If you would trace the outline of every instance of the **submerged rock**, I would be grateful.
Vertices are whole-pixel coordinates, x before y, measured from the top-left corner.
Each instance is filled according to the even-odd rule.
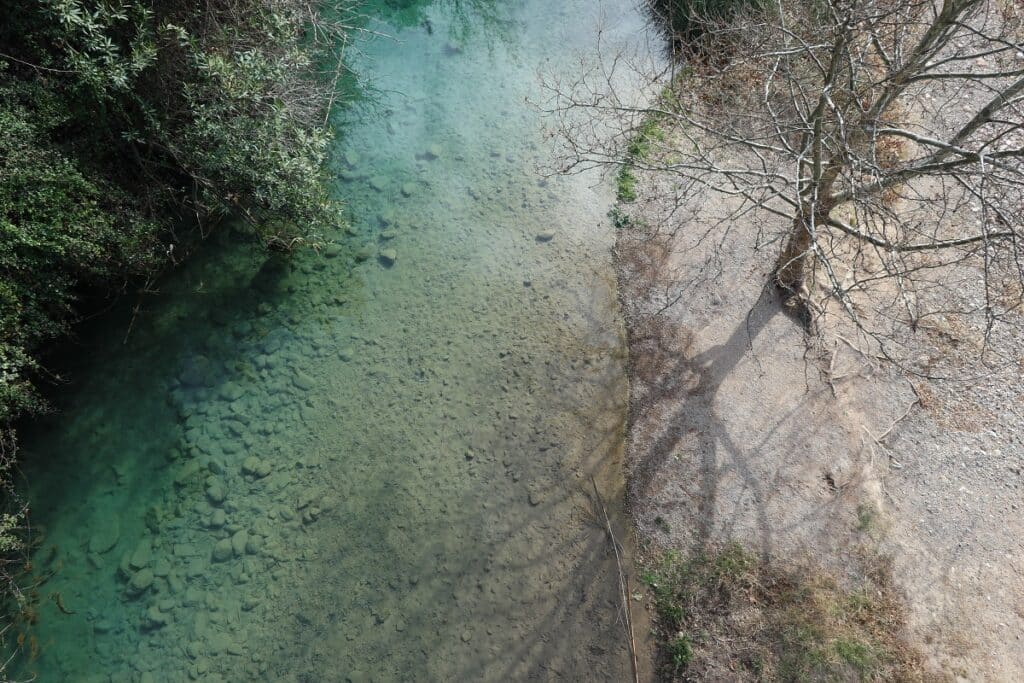
[[[152,558],[152,541],[147,537],[139,541],[130,557],[129,563],[133,569],[141,569],[149,564]]]
[[[97,553],[101,554],[110,551],[117,543],[120,537],[120,532],[119,523],[117,518],[112,518],[93,534],[89,542],[89,551],[93,553]]]
[[[234,555],[234,550],[231,539],[221,539],[214,547],[212,553],[212,559],[216,562],[223,562],[231,559]]]
[[[390,249],[384,249],[379,252],[379,261],[386,267],[390,267],[394,265],[397,260],[397,254],[396,250],[388,248]]]
[[[306,391],[311,390],[315,385],[315,380],[308,375],[298,370],[293,377],[293,384],[301,390]]]
[[[543,231],[536,234],[535,239],[538,243],[544,243],[549,242],[554,239],[555,235],[554,231]]]
[[[155,579],[154,573],[150,569],[146,568],[135,573],[132,577],[129,583],[129,591],[134,595],[140,595],[151,587]]]
[[[248,456],[243,462],[241,466],[242,473],[257,478],[262,478],[267,476],[271,473],[271,468],[270,464],[254,456]]]
[[[249,538],[247,531],[241,530],[232,535],[230,542],[234,555],[239,556],[245,554],[247,545]]]
[[[179,380],[182,385],[189,388],[198,388],[206,385],[210,379],[212,369],[210,361],[204,356],[199,355],[190,358],[185,361],[183,369],[179,376]]]
[[[211,477],[207,480],[206,495],[208,499],[212,504],[217,505],[222,504],[226,497],[226,491],[223,485],[217,477]]]

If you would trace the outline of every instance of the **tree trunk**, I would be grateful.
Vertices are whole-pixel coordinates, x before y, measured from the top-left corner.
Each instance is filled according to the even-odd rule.
[[[807,220],[802,215],[794,219],[792,229],[785,246],[780,254],[776,265],[775,280],[777,287],[791,296],[799,295],[804,289],[808,252],[812,243],[811,233],[807,226]]]

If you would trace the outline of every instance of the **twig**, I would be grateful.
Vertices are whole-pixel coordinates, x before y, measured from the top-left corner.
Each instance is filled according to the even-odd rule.
[[[629,597],[629,589],[628,578],[624,570],[620,552],[620,545],[615,536],[606,507],[597,487],[595,478],[591,474],[591,480],[594,491],[595,499],[600,508],[604,520],[605,530],[611,543],[616,561],[618,576],[620,595],[622,601],[625,623],[628,639],[634,683],[639,683],[639,676],[636,649]]]

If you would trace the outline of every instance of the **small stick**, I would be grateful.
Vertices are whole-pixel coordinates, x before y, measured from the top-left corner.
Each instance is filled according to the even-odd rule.
[[[629,599],[629,587],[628,578],[623,569],[622,561],[619,549],[620,545],[615,536],[606,507],[597,487],[595,478],[591,474],[591,480],[596,500],[604,518],[606,532],[612,545],[616,561],[618,575],[620,595],[623,606],[625,624],[627,632],[634,683],[639,683],[639,676],[635,641]]]

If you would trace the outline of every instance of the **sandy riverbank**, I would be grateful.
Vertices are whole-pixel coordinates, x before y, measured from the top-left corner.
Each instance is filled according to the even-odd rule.
[[[730,240],[717,247],[701,240],[707,226],[726,211],[703,198],[677,208],[664,198],[673,194],[652,177],[639,177],[638,201],[620,207],[630,220],[619,233],[616,250],[620,292],[629,332],[631,394],[627,449],[629,505],[643,546],[687,551],[735,540],[770,563],[786,566],[816,566],[842,577],[854,572],[851,558],[867,549],[876,557],[891,558],[893,583],[906,604],[908,638],[923,652],[929,675],[966,680],[1009,681],[1024,679],[1024,523],[1021,516],[1024,384],[1020,367],[971,382],[945,382],[915,377],[877,360],[839,327],[824,329],[820,340],[810,348],[801,326],[785,314],[768,281],[775,249],[753,250],[758,223],[732,224]],[[921,331],[909,343],[910,357],[930,366],[968,367],[979,343],[977,331],[949,320],[947,325]],[[1021,340],[1009,334],[992,341],[1004,355],[1022,357]]]

